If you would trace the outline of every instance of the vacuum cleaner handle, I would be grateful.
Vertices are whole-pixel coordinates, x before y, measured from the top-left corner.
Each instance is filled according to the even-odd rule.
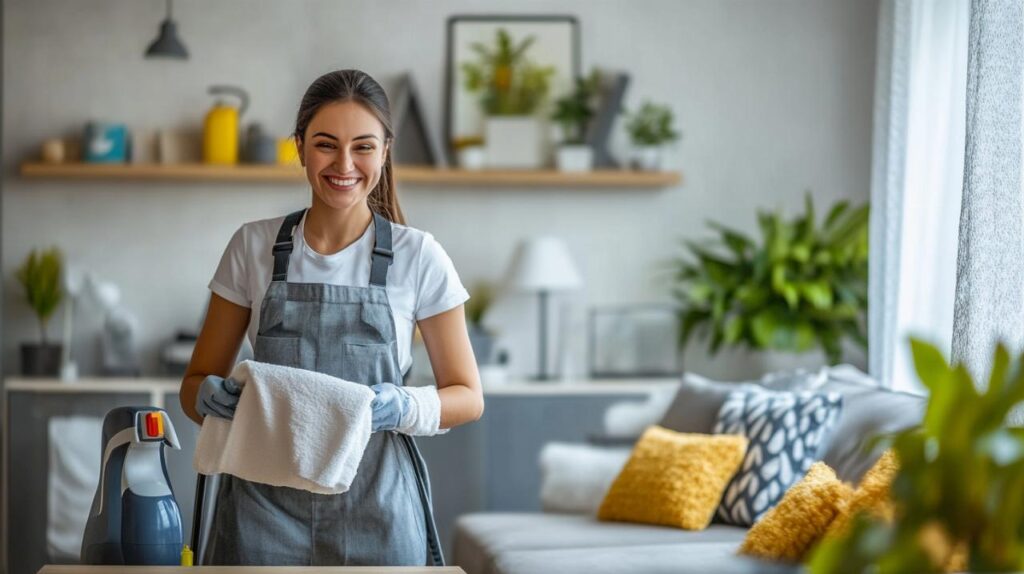
[[[203,518],[203,508],[206,489],[206,485],[207,475],[198,472],[196,483],[196,489],[192,525],[191,547],[195,556],[196,564],[201,564],[204,557],[205,548],[200,548],[201,538],[201,529]]]

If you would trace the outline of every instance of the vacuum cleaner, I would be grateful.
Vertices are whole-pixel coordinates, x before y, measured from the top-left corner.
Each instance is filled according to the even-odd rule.
[[[102,438],[102,457],[99,481],[86,525],[81,551],[81,563],[109,565],[179,565],[182,557],[183,543],[181,514],[170,483],[163,446],[180,449],[179,441],[166,411],[152,407],[121,407],[109,411],[104,420]]]

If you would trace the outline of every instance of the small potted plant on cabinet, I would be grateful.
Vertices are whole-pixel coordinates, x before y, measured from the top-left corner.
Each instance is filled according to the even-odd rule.
[[[22,374],[26,376],[58,376],[60,369],[62,345],[47,342],[46,329],[48,321],[61,302],[63,293],[61,288],[62,254],[56,247],[39,253],[33,250],[16,272],[17,278],[24,288],[29,305],[39,320],[40,330],[40,343],[22,343],[21,348],[21,362]]]

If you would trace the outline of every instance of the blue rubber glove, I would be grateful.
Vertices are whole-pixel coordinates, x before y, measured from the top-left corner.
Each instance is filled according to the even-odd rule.
[[[391,383],[380,383],[370,387],[376,394],[371,403],[372,417],[372,432],[384,430],[396,430],[399,426],[403,417],[408,410],[410,398],[404,389]]]
[[[211,415],[231,420],[234,416],[242,388],[233,380],[209,374],[200,385],[195,404],[196,411],[203,417]]]

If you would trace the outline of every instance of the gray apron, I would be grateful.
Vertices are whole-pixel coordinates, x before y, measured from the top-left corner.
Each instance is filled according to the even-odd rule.
[[[443,565],[431,508],[430,487],[425,464],[411,436],[393,432],[373,432],[349,491],[335,495],[324,495],[296,489],[259,484],[226,474],[221,476],[205,563],[220,565]],[[391,224],[374,212],[375,238],[369,287],[287,282],[287,267],[293,246],[292,235],[305,210],[287,215],[273,247],[274,273],[262,304],[254,352],[256,361],[311,370],[369,386],[383,382],[402,385],[395,328],[385,286],[388,267],[393,261]],[[309,412],[308,416],[330,416],[330,412]]]

